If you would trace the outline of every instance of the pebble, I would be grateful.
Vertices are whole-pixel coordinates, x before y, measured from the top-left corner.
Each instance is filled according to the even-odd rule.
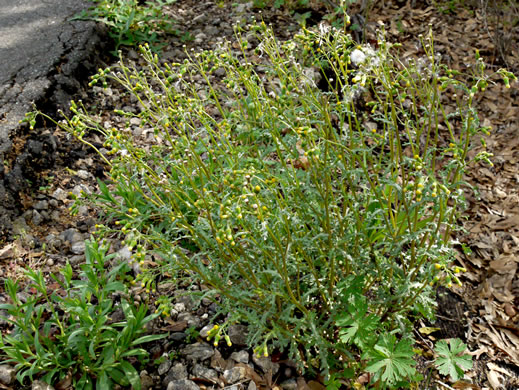
[[[243,3],[239,4],[235,7],[236,13],[241,14],[246,12],[253,8],[253,2],[246,2],[248,3]]]
[[[208,324],[201,329],[199,333],[202,338],[206,338],[207,337],[210,330],[213,329],[214,325],[212,324]]]
[[[87,216],[89,214],[89,210],[88,206],[84,205],[80,205],[78,209],[78,215],[83,216]]]
[[[192,19],[192,20],[193,23],[197,23],[196,24],[205,22],[207,19],[207,15],[204,13],[201,14],[196,16]]]
[[[270,372],[274,375],[278,372],[280,367],[278,363],[273,363],[269,357],[257,357],[254,353],[253,355],[253,361],[257,366],[261,368],[264,373],[268,373]]]
[[[246,340],[247,338],[247,327],[243,325],[231,325],[229,328],[228,334],[233,344],[237,346],[246,346],[247,344]]]
[[[26,233],[29,229],[29,228],[24,217],[22,216],[17,218],[13,221],[12,226],[13,234],[16,235],[22,235]]]
[[[154,385],[154,381],[152,377],[150,376],[146,370],[144,370],[140,372],[141,387],[142,390],[147,390],[152,389]]]
[[[243,350],[242,351],[234,352],[231,354],[230,358],[234,361],[238,363],[248,364],[249,362],[249,354],[247,351]]]
[[[61,221],[59,220],[61,219],[60,212],[57,210],[53,210],[50,215],[50,219],[55,222]]]
[[[70,228],[60,233],[60,238],[64,241],[66,241],[72,244],[85,240],[82,234],[77,230],[73,228]]]
[[[169,382],[167,386],[167,390],[199,390],[200,388],[194,382],[190,380],[184,379],[185,380],[180,380]]]
[[[195,34],[195,38],[194,43],[197,44],[202,44],[206,39],[207,41],[207,35],[205,33],[201,32],[196,35]]]
[[[168,373],[164,379],[162,384],[166,385],[170,382],[180,380],[187,379],[188,377],[187,367],[184,364],[180,363],[176,363],[169,369]]]
[[[33,207],[34,209],[39,210],[47,210],[49,207],[49,202],[46,200],[41,200],[37,202],[33,205]]]
[[[158,370],[159,375],[163,375],[171,369],[172,363],[171,361],[167,359],[162,363],[159,365]]]
[[[76,196],[78,197],[81,196],[81,193],[84,192],[87,194],[91,194],[92,192],[92,191],[89,186],[87,186],[83,184],[78,184],[73,188],[71,192]]]
[[[179,321],[186,321],[189,328],[190,327],[199,328],[201,324],[201,318],[192,314],[188,312],[182,312],[184,313],[179,313],[177,319]]]
[[[8,386],[14,383],[14,382],[16,378],[16,369],[10,365],[4,364],[0,366],[0,383],[1,383]]]
[[[76,256],[72,256],[69,260],[69,263],[73,266],[77,265],[85,261],[85,256],[83,255],[74,255]]]
[[[35,226],[39,226],[43,221],[44,219],[42,215],[35,209],[32,214],[32,222]]]
[[[244,367],[234,367],[231,369],[225,370],[223,374],[223,378],[226,383],[229,384],[233,384],[238,382],[244,379],[247,375],[247,369]]]
[[[192,373],[194,377],[203,379],[208,380],[214,383],[218,382],[218,373],[213,369],[204,366],[200,364],[196,364],[193,369]]]
[[[54,390],[54,387],[42,381],[37,380],[33,382],[31,386],[31,390]]]
[[[281,388],[284,390],[296,390],[299,388],[295,379],[289,379],[280,383]]]
[[[179,342],[183,341],[186,339],[187,335],[186,333],[182,332],[173,332],[169,337],[172,341]]]
[[[181,350],[181,354],[188,360],[195,361],[203,361],[210,358],[214,355],[214,349],[208,344],[204,342],[198,342],[187,346]]]
[[[62,201],[66,200],[68,196],[68,193],[62,189],[61,188],[57,188],[52,194],[51,196],[56,199]]]
[[[80,241],[73,244],[72,243],[71,250],[73,254],[78,255],[84,254],[85,250],[85,243],[84,241]]]

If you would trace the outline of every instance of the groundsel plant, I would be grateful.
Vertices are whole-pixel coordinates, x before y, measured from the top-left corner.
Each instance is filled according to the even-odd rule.
[[[191,54],[183,63],[163,63],[145,46],[140,50],[147,67],[137,70],[121,60],[118,68],[99,71],[91,83],[119,83],[140,102],[140,113],[116,111],[129,125],[124,129],[106,129],[78,103],[71,105],[74,116],[61,124],[85,143],[87,133],[95,129],[105,137],[111,184],[100,183],[100,193],[91,198],[108,216],[98,234],[120,232],[138,261],[152,253],[160,266],[151,268],[142,262],[141,285],[149,287],[160,273],[182,284],[203,284],[206,297],[215,300],[224,319],[210,334],[217,342],[233,322],[249,325],[248,341],[258,354],[266,356],[273,350],[284,350],[307,371],[329,373],[331,378],[355,378],[358,373],[369,371],[373,387],[397,387],[404,381],[416,379],[412,346],[412,321],[416,316],[433,317],[435,286],[461,283],[457,275],[464,270],[453,266],[452,235],[463,203],[462,179],[472,138],[483,130],[472,106],[473,88],[457,80],[454,72],[436,62],[431,36],[423,41],[428,70],[419,72],[414,62],[402,63],[395,54],[397,49],[380,37],[377,47],[357,46],[347,34],[333,28],[304,29],[291,40],[279,42],[265,23],[235,29],[239,46],[228,44],[217,50]],[[134,117],[141,119],[141,126],[154,129],[153,141],[144,142],[132,133],[129,121]],[[455,101],[446,106],[447,90],[456,90]],[[486,79],[476,78],[477,89]]]

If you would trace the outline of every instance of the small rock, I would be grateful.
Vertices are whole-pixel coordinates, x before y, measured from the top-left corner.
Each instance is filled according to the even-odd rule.
[[[141,119],[137,117],[132,117],[130,120],[130,124],[134,126],[139,126],[140,128],[141,120]]]
[[[253,356],[253,361],[257,366],[261,368],[264,373],[266,373],[270,372],[274,375],[278,372],[280,367],[278,363],[273,363],[269,357],[257,357],[254,353]]]
[[[247,345],[246,341],[247,337],[248,330],[247,332],[247,327],[243,325],[233,325],[229,327],[229,329],[228,334],[233,344],[237,346],[245,346]]]
[[[4,364],[0,366],[0,383],[1,383],[5,385],[9,385],[13,384],[16,378],[16,369],[10,365]]]
[[[46,263],[47,263],[48,266],[53,266],[54,264],[54,260],[52,259],[48,259]]]
[[[153,388],[154,384],[153,378],[149,375],[147,371],[144,370],[140,372],[141,388],[143,390],[148,390]]]
[[[176,363],[170,369],[166,377],[164,379],[162,383],[167,384],[172,381],[176,381],[186,379],[188,378],[188,374],[187,369],[185,365],[181,363]]]
[[[187,322],[188,327],[200,328],[201,319],[197,316],[194,316],[194,315],[188,312],[182,312],[184,313],[179,313],[177,318],[178,322],[183,321]]]
[[[202,338],[206,338],[208,335],[210,330],[212,330],[214,326],[213,324],[208,324],[201,329],[199,333]]]
[[[196,35],[195,36],[194,43],[196,44],[200,44],[207,40],[207,35],[205,33],[201,32]]]
[[[281,388],[284,390],[296,390],[299,388],[295,379],[289,379],[280,383]]]
[[[79,255],[84,253],[85,251],[85,242],[83,241],[82,241],[74,243],[71,247],[71,251],[76,255]]]
[[[192,19],[193,24],[194,23],[203,23],[207,19],[207,15],[204,13],[201,14],[196,16]]]
[[[37,202],[33,205],[33,207],[34,209],[39,210],[46,210],[49,208],[49,204],[47,200],[41,200]]]
[[[50,215],[50,219],[55,222],[61,221],[59,220],[61,219],[60,212],[57,210],[53,210]]]
[[[186,311],[186,307],[185,304],[180,302],[181,303],[175,303],[173,307],[174,310],[178,313],[180,313]]]
[[[214,355],[214,350],[209,344],[197,342],[197,343],[186,346],[185,348],[181,350],[181,354],[185,356],[187,360],[196,361],[203,361],[210,358]]]
[[[180,342],[185,340],[187,336],[187,334],[183,332],[174,332],[170,334],[169,339],[171,339],[173,341]]]
[[[88,172],[85,170],[79,170],[76,172],[76,176],[83,180],[87,180],[90,176],[89,172]]]
[[[159,365],[158,370],[157,370],[159,375],[163,375],[171,369],[172,363],[169,359],[166,359],[164,362]]]
[[[215,354],[211,357],[210,366],[211,367],[215,369],[219,372],[221,372],[226,368],[227,368],[228,361],[226,361],[218,350],[215,350]]]
[[[223,374],[223,378],[226,383],[229,384],[237,383],[245,378],[247,374],[247,369],[244,367],[234,367],[231,369],[225,370]]]
[[[69,260],[69,262],[72,266],[77,265],[85,261],[85,256],[83,255],[74,255],[76,256],[72,256]]]
[[[57,188],[53,193],[51,196],[56,199],[62,201],[64,201],[68,196],[67,192],[60,188]]]
[[[238,363],[248,364],[249,362],[249,354],[247,351],[243,350],[238,352],[233,352],[230,357],[233,360]]]
[[[78,184],[73,188],[71,192],[78,197],[82,195],[80,194],[83,192],[87,194],[91,194],[92,192],[92,190],[87,186],[83,184]]]
[[[198,390],[200,389],[194,382],[190,380],[184,379],[185,380],[180,380],[169,382],[167,386],[167,390]]]
[[[252,380],[251,380],[248,385],[247,390],[257,390],[257,388],[256,383]]]
[[[87,216],[89,214],[89,210],[88,206],[84,205],[82,205],[78,207],[78,215],[83,216]]]
[[[183,303],[185,308],[184,310],[178,310],[178,312],[191,310],[195,307],[195,303],[194,298],[188,295],[182,295],[176,298],[178,303]]]
[[[23,216],[17,218],[13,221],[12,226],[13,234],[16,235],[22,235],[26,233],[29,229],[29,228],[24,217]]]
[[[57,200],[55,199],[50,199],[49,202],[49,206],[55,208],[56,206],[57,208],[59,204]]]
[[[236,8],[236,13],[241,14],[246,12],[252,9],[253,7],[253,2],[249,2],[245,3],[242,3],[237,5]]]
[[[36,247],[37,246],[39,242],[37,238],[30,234],[22,234],[21,240],[23,247],[32,249]]]
[[[214,370],[212,369],[199,364],[196,364],[193,369],[192,373],[194,377],[203,379],[208,380],[215,383],[218,381],[218,373]]]
[[[32,221],[32,222],[35,226],[39,226],[43,221],[44,218],[43,217],[37,210],[33,210]]]
[[[31,390],[54,390],[54,387],[42,381],[37,380],[33,382],[31,386]]]
[[[84,239],[83,235],[77,230],[73,228],[69,228],[61,233],[60,236],[61,239],[70,243],[71,244],[81,241],[85,240]]]

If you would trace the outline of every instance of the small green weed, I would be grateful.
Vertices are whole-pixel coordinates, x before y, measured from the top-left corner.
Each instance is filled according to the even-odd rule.
[[[134,46],[145,42],[149,43],[153,50],[158,50],[163,46],[160,42],[160,35],[165,34],[178,34],[178,30],[174,27],[174,21],[170,20],[167,15],[163,15],[163,7],[177,1],[175,0],[148,0],[145,5],[140,5],[139,0],[91,0],[96,4],[88,10],[82,12],[75,17],[75,19],[86,20],[92,20],[103,23],[109,27],[109,34],[115,41],[115,48],[114,55],[117,55],[118,50],[121,45]]]
[[[36,375],[51,385],[69,377],[74,389],[111,389],[115,383],[125,386],[131,385],[135,389],[140,389],[140,377],[128,359],[145,359],[149,354],[140,345],[164,337],[164,335],[144,335],[146,324],[157,315],[146,316],[147,309],[146,305],[135,306],[124,299],[119,303],[125,318],[119,322],[112,322],[110,317],[117,309],[111,298],[113,292],[125,292],[125,285],[117,279],[128,270],[127,264],[122,264],[107,272],[105,268],[111,256],[107,254],[107,247],[94,242],[86,242],[86,262],[77,280],[73,280],[73,270],[69,264],[57,275],[52,275],[55,287],[49,288],[41,272],[26,270],[28,296],[25,302],[19,299],[19,283],[8,279],[4,285],[12,303],[0,305],[9,314],[5,319],[15,327],[11,333],[0,337],[0,355],[5,363],[16,363],[18,381],[23,384],[26,377],[33,380]]]

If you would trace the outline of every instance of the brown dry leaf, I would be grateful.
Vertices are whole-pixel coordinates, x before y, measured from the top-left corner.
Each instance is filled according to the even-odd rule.
[[[297,389],[300,390],[310,390],[310,388],[303,377],[298,377],[297,380]]]
[[[508,230],[512,228],[518,228],[519,226],[519,215],[512,215],[498,222],[494,222],[489,226],[494,230]]]
[[[308,387],[312,390],[326,390],[326,387],[321,383],[314,380],[308,382]]]
[[[487,379],[493,390],[500,390],[505,388],[501,385],[503,382],[503,378],[501,374],[500,374],[496,371],[490,370],[487,374]]]
[[[165,331],[180,332],[184,330],[188,327],[188,325],[187,321],[180,321],[176,322],[173,320],[169,318],[168,317],[165,321],[169,324],[161,328],[161,331]]]
[[[452,387],[455,389],[465,390],[467,389],[476,390],[480,390],[482,389],[478,386],[467,382],[461,381],[457,381],[459,382],[454,383]]]
[[[475,356],[476,360],[479,360],[480,356],[484,353],[490,356],[490,352],[488,348],[484,346],[483,346],[479,348],[478,349],[471,352],[469,350],[468,354],[474,356]]]
[[[241,363],[237,363],[235,367],[241,367],[245,368],[246,372],[246,377],[251,380],[254,381],[257,386],[265,386],[265,380],[251,367],[245,364]]]
[[[0,249],[0,260],[9,259],[16,257],[16,253],[17,253],[15,244],[13,243],[11,243],[7,245]]]
[[[490,262],[490,268],[499,273],[504,274],[511,274],[515,275],[517,269],[517,265],[516,261],[515,256],[503,256],[496,260]]]
[[[210,365],[211,368],[219,370],[222,370],[226,368],[227,362],[221,355],[221,353],[217,350],[216,349],[214,354],[211,358]]]
[[[310,164],[308,158],[304,155],[299,155],[301,156],[297,159],[292,161],[294,168],[299,169],[307,170],[308,169]]]

